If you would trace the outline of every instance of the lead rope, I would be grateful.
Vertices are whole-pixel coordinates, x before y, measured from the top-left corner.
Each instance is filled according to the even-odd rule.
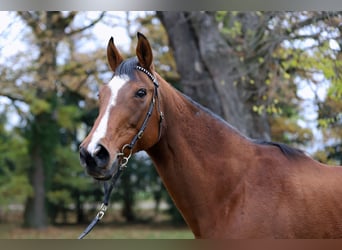
[[[117,181],[121,175],[126,165],[124,166],[121,165],[119,169],[115,175],[113,177],[110,182],[109,186],[108,187],[108,182],[104,182],[104,193],[105,191],[103,203],[101,205],[99,211],[92,221],[88,226],[80,235],[78,238],[79,239],[83,239],[96,225],[103,217],[106,211],[108,206],[111,193]]]
[[[136,136],[132,139],[131,143],[124,145],[121,151],[118,156],[122,156],[122,160],[119,168],[116,174],[111,178],[109,186],[108,187],[108,182],[104,182],[104,198],[103,202],[100,207],[99,211],[91,222],[88,226],[80,235],[77,239],[83,239],[97,224],[103,217],[108,207],[110,197],[113,189],[117,181],[120,177],[123,171],[127,166],[128,161],[131,157],[133,148],[138,140],[143,136],[144,131],[146,128],[150,117],[151,117],[155,102],[158,97],[158,90],[159,85],[155,77],[148,71],[140,66],[136,66],[136,69],[141,71],[145,73],[152,81],[155,87],[153,97],[148,110],[147,114],[139,131]],[[161,136],[161,125],[164,118],[163,112],[160,111],[160,104],[158,99],[157,105],[157,108],[160,115],[159,126],[159,130],[158,141]],[[125,157],[125,151],[126,147],[129,151],[129,155]]]
[[[129,160],[132,155],[132,149],[130,149],[128,156],[125,156],[125,150],[128,145],[127,143],[126,145],[124,145],[121,151],[122,152],[118,154],[118,157],[122,157],[120,165],[118,170],[116,174],[114,175],[113,176],[109,182],[104,182],[104,199],[99,209],[99,211],[91,222],[86,229],[82,232],[78,238],[79,239],[83,239],[97,224],[103,217],[108,207],[109,201],[112,191],[115,186],[116,183],[120,177],[123,171],[127,166]]]

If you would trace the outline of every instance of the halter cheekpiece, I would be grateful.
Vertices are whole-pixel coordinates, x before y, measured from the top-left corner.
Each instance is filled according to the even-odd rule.
[[[131,151],[134,147],[138,139],[142,138],[144,132],[148,124],[149,119],[152,115],[156,99],[158,99],[157,110],[158,108],[160,118],[159,123],[159,131],[158,140],[160,139],[161,133],[161,125],[162,121],[164,118],[163,114],[160,110],[160,105],[158,97],[158,90],[159,84],[156,78],[149,71],[142,67],[138,65],[137,64],[136,69],[146,74],[154,84],[154,92],[148,111],[144,120],[140,128],[139,132],[135,135],[130,143],[123,146],[121,153],[124,155],[124,151],[127,147],[130,150],[129,157],[131,156]],[[128,161],[127,157],[125,161]]]

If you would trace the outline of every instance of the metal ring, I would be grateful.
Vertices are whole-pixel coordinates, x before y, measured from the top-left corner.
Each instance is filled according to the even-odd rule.
[[[131,157],[133,149],[132,151],[132,149],[130,145],[129,144],[125,144],[122,148],[121,152],[123,156],[124,154],[125,156],[125,152],[124,152],[127,147],[129,149],[129,153],[128,156],[127,156],[123,158],[127,158],[127,160]]]
[[[120,165],[120,169],[121,168],[127,167],[126,166],[128,162],[129,158],[125,157],[124,156]]]
[[[99,211],[97,215],[97,219],[100,220],[102,219],[104,215],[104,211]]]

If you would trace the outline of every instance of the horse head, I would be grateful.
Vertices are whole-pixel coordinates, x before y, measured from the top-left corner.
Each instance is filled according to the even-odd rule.
[[[113,38],[110,39],[107,48],[107,56],[110,68],[114,73],[113,77],[108,84],[101,86],[99,93],[99,114],[89,134],[80,145],[80,161],[82,166],[86,169],[87,173],[96,179],[101,180],[106,180],[111,178],[118,171],[121,161],[130,157],[132,153],[150,148],[158,141],[160,134],[160,118],[155,103],[157,100],[159,107],[158,92],[158,84],[154,75],[153,56],[151,47],[145,36],[138,32],[138,41],[136,49],[136,57],[131,58],[124,60],[120,54],[114,43]]]

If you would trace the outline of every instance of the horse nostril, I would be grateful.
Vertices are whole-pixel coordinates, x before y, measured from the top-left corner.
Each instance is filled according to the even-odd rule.
[[[96,166],[102,168],[107,166],[110,158],[109,152],[107,151],[105,147],[99,144],[95,149],[93,153],[93,157],[95,162],[96,162]]]
[[[110,158],[109,153],[102,145],[98,145],[92,154],[86,149],[82,147],[80,147],[80,161],[82,166],[84,167],[93,168],[97,167],[99,168],[103,168],[107,166]]]
[[[83,167],[95,166],[93,165],[97,164],[95,162],[89,153],[85,148],[81,147],[80,148],[79,152],[80,156],[80,162]]]

